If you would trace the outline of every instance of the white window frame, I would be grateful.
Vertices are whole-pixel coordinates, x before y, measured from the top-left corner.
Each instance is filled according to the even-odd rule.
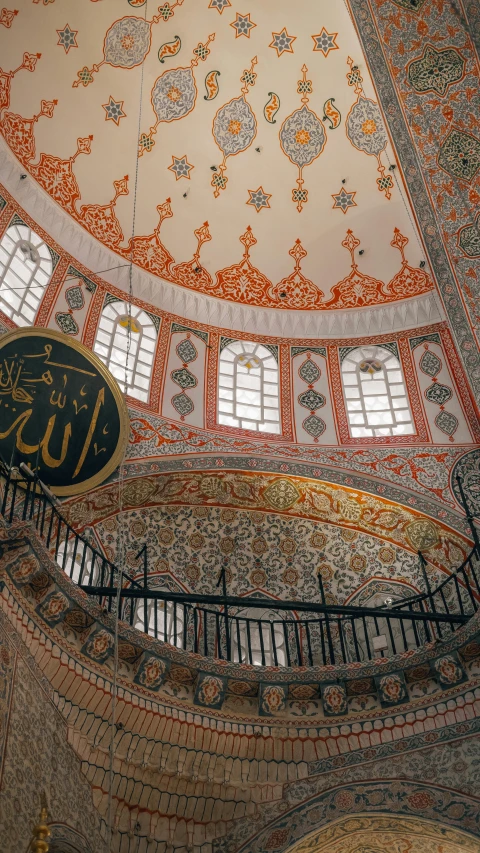
[[[416,434],[401,362],[391,351],[381,346],[356,347],[343,358],[341,367],[343,391],[351,437],[356,438],[368,438]],[[359,368],[363,361],[374,360],[381,365],[381,369],[375,373],[364,372]]]
[[[110,302],[103,308],[98,327],[94,347],[94,351],[102,360],[115,378],[123,393],[143,402],[148,402],[150,390],[158,333],[152,320],[147,313],[137,306],[131,305],[119,300]],[[140,327],[138,333],[132,330],[130,351],[127,356],[128,327],[122,327],[121,322],[130,318],[134,326]],[[127,372],[127,381],[125,384],[125,372]]]
[[[184,618],[184,608],[180,605],[177,606],[175,620],[174,619],[174,603],[154,599],[152,600],[147,600],[147,618],[148,634],[155,637],[155,624],[157,629],[157,638],[160,640],[178,648],[183,648]],[[145,632],[145,601],[140,599],[135,607],[135,600],[131,599],[132,604],[135,608],[134,627],[140,631]],[[176,629],[174,632],[174,625]]]
[[[53,263],[51,254],[47,245],[30,227],[18,221],[7,228],[0,241],[0,309],[18,326],[33,326],[45,291],[50,281],[53,271]]]
[[[265,433],[281,434],[279,371],[277,360],[264,345],[247,341],[236,340],[231,342],[221,350],[219,361],[218,399],[218,424]],[[254,358],[257,365],[250,369],[244,362]],[[249,376],[254,380],[249,388]]]
[[[240,645],[239,643],[235,624],[232,619],[230,626],[233,662],[240,662],[240,656],[243,664],[250,664],[246,623],[245,619],[254,620],[250,628],[250,636],[252,655],[252,666],[287,666],[287,660],[284,627],[278,623],[282,621],[278,614],[267,608],[263,609],[247,608],[236,613],[234,617],[239,620]],[[278,663],[276,665],[273,649],[270,622],[274,623],[274,630],[277,659]],[[260,637],[260,630],[262,631],[265,663],[263,665]]]

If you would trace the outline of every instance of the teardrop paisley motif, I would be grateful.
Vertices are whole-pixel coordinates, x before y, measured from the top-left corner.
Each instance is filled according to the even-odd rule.
[[[194,410],[194,406],[193,401],[184,393],[183,393],[172,396],[172,404],[176,411],[181,415],[182,419],[189,414]]]
[[[206,75],[205,82],[205,86],[207,93],[204,97],[205,100],[210,101],[216,98],[219,92],[219,87],[217,78],[220,76],[220,72],[216,70],[210,72]]]
[[[190,339],[184,339],[177,345],[176,350],[177,354],[181,360],[183,364],[187,364],[196,359],[198,352],[196,348]]]
[[[300,405],[308,409],[313,413],[318,409],[325,405],[326,401],[324,396],[313,389],[309,389],[298,396],[298,400]]]
[[[316,441],[320,435],[322,435],[326,428],[325,422],[320,418],[315,415],[311,415],[304,420],[302,425],[306,432],[311,435]]]
[[[272,124],[276,123],[276,119],[274,118],[280,107],[280,98],[276,93],[270,92],[269,95],[269,99],[266,104],[264,108],[264,114],[265,118],[268,122]]]
[[[430,402],[442,406],[452,398],[453,394],[452,390],[447,386],[437,382],[434,383],[426,389],[425,394],[426,399]]]
[[[437,376],[442,368],[442,363],[436,354],[429,350],[426,350],[422,356],[419,365],[423,373],[433,378]]]
[[[341,122],[341,114],[339,110],[335,107],[333,105],[335,101],[335,98],[330,98],[325,102],[324,107],[324,120],[328,120],[330,123],[330,129],[337,129]]]
[[[321,374],[320,369],[314,361],[310,359],[306,359],[302,364],[299,369],[299,374],[302,379],[308,384],[313,384],[320,378]]]
[[[158,58],[160,63],[164,63],[166,58],[176,56],[179,52],[181,48],[181,40],[179,36],[175,36],[173,41],[164,43],[160,48],[158,52]]]
[[[444,411],[441,411],[435,419],[435,423],[439,429],[450,437],[452,437],[458,427],[459,423],[456,417],[452,413]]]
[[[181,387],[184,392],[187,389],[196,387],[198,383],[196,378],[189,370],[185,368],[181,368],[171,372],[172,381]]]

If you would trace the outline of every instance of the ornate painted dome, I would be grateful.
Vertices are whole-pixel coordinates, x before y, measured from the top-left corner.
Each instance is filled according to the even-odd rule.
[[[326,4],[320,14],[317,0],[303,0],[301,16],[288,0],[256,5],[246,15],[226,0],[163,3],[108,0],[86,3],[67,0],[62,4],[35,4],[22,19],[13,20],[2,50],[3,84],[1,130],[4,140],[31,178],[55,201],[59,228],[66,228],[65,213],[83,228],[83,249],[109,270],[113,281],[128,289],[128,263],[134,262],[135,293],[159,305],[178,300],[177,290],[222,301],[214,309],[218,314],[225,304],[282,311],[317,312],[363,309],[432,295],[433,281],[423,263],[425,258],[405,184],[354,26],[344,4]],[[159,290],[160,281],[174,286]],[[101,254],[95,240],[109,251]]]
[[[37,848],[54,853],[474,853],[479,849],[480,555],[478,529],[480,488],[479,347],[480,178],[478,4],[454,0],[49,0],[5,0],[0,19],[0,827],[4,853]],[[106,403],[104,379],[117,406]]]

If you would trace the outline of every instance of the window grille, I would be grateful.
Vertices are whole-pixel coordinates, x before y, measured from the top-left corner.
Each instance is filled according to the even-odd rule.
[[[415,433],[401,366],[399,359],[388,350],[379,346],[356,348],[347,354],[342,364],[342,380],[351,437],[364,437],[410,435]]]
[[[52,257],[46,243],[26,225],[19,223],[8,227],[0,242],[0,309],[19,326],[32,326],[45,290],[50,280],[53,269]]]
[[[227,345],[221,352],[219,367],[219,423],[238,428],[280,434],[279,384],[278,364],[271,352],[263,345],[250,342],[236,341]]]
[[[105,306],[102,312],[95,342],[94,349],[116,379],[122,391],[140,401],[147,402],[149,394],[157,336],[155,325],[147,313],[132,304],[130,317],[127,303],[120,301],[114,301]],[[131,341],[127,369],[127,381],[125,385],[125,369],[127,362],[128,328],[131,328]]]

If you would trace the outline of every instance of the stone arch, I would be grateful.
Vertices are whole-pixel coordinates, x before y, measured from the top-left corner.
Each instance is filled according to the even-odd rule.
[[[94,853],[92,846],[86,837],[78,831],[67,825],[59,823],[48,824],[52,835],[49,842],[49,853]]]
[[[477,853],[480,847],[475,838],[480,838],[480,812],[477,799],[446,788],[402,779],[350,783],[334,787],[298,804],[245,841],[239,849],[242,853],[300,853],[317,850],[316,846],[302,847],[307,840],[320,833],[335,822],[350,819],[371,818],[388,815],[390,821],[421,819],[427,824],[436,826],[437,832],[461,831],[471,846],[464,849]]]
[[[480,848],[478,842],[472,837],[458,830],[419,817],[365,814],[352,817],[344,817],[325,827],[312,833],[289,849],[287,853],[388,853],[430,853],[477,853]]]

